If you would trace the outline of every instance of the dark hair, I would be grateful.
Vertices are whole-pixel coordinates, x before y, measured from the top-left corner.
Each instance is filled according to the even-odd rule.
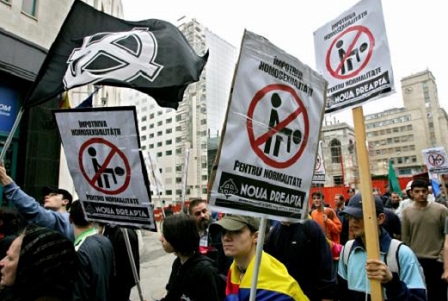
[[[192,212],[193,208],[197,206],[202,203],[207,203],[205,199],[198,198],[194,198],[196,199],[191,200],[188,208],[188,212],[191,216],[192,214]]]
[[[317,191],[316,191],[312,193],[311,197],[313,198],[315,196],[320,197],[318,198],[324,199],[323,194],[321,192]]]
[[[67,301],[72,300],[74,285],[77,279],[78,271],[78,258],[72,242],[58,232],[31,224],[25,230],[21,246],[20,255],[17,267],[15,283],[9,287],[5,287],[4,301],[23,301],[34,300],[44,297],[52,297],[58,300]]]
[[[426,180],[422,179],[416,179],[412,182],[411,186],[411,190],[413,190],[415,188],[423,188],[428,189],[429,184]]]
[[[0,233],[4,234],[5,236],[9,235],[13,235],[16,234],[26,226],[26,221],[22,215],[15,209],[10,207],[0,207],[0,221],[2,222],[0,225]]]
[[[190,256],[199,251],[199,242],[200,238],[198,230],[195,219],[190,216],[181,213],[169,216],[164,220],[162,227],[162,233],[164,237],[171,245],[175,251],[185,256]]]
[[[86,220],[86,219],[83,212],[81,203],[78,199],[71,204],[70,215],[70,221],[74,223],[76,226],[85,227],[89,225],[91,223]]]

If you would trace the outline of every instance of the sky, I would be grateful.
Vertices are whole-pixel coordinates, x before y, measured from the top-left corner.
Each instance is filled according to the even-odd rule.
[[[312,68],[316,70],[313,32],[357,3],[357,0],[315,0],[311,1],[265,0],[216,1],[208,0],[168,0],[158,1],[136,0],[122,0],[125,20],[163,19],[176,25],[176,20],[183,16],[195,19],[214,33],[233,45],[239,50],[244,28],[268,39],[278,47],[284,50]],[[443,1],[437,0],[412,1],[382,0],[382,4],[395,82],[396,93],[384,98],[364,104],[363,108],[364,114],[371,114],[391,108],[403,106],[401,90],[401,78],[429,69],[435,77],[441,106],[448,111],[448,63],[446,46],[448,34],[448,19]],[[351,110],[347,109],[334,114],[326,114],[327,120],[336,120],[353,124]]]

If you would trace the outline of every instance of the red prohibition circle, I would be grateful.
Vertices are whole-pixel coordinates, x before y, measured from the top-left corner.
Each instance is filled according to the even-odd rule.
[[[428,162],[433,166],[437,167],[443,165],[445,162],[445,158],[441,155],[438,153],[432,153],[434,154],[429,154],[428,158]],[[440,163],[439,161],[440,159]]]
[[[78,162],[82,173],[85,178],[90,185],[95,189],[106,194],[110,195],[114,195],[122,192],[127,189],[129,185],[131,176],[131,171],[129,163],[124,153],[113,144],[110,142],[102,138],[93,138],[86,141],[81,147],[79,151],[78,158]],[[98,178],[99,172],[91,179],[87,174],[84,168],[83,161],[83,154],[87,147],[95,143],[102,144],[109,146],[111,149],[111,151],[103,164],[103,166],[107,167],[107,165],[115,154],[116,153],[123,161],[125,165],[126,174],[125,181],[122,186],[115,190],[108,190],[98,187],[94,184]]]
[[[250,143],[252,149],[263,162],[275,168],[286,168],[290,166],[298,160],[302,154],[306,146],[307,138],[309,134],[309,122],[308,115],[301,100],[294,89],[289,86],[280,84],[273,84],[265,87],[257,92],[254,96],[248,108],[248,116],[246,124]],[[294,113],[295,117],[303,113],[304,123],[304,132],[302,136],[302,144],[296,154],[289,159],[283,162],[276,161],[270,158],[258,147],[258,143],[253,131],[253,114],[256,106],[263,98],[267,93],[278,90],[288,92],[292,95],[299,107]],[[274,131],[270,136],[274,135],[278,131]],[[284,124],[285,127],[288,124]]]
[[[368,28],[359,25],[350,27],[337,36],[333,41],[329,48],[327,52],[326,59],[326,67],[329,72],[334,78],[343,79],[348,79],[353,77],[359,74],[369,62],[373,53],[373,49],[375,44],[375,40],[373,35]],[[345,61],[344,59],[337,67],[335,71],[332,68],[330,59],[330,55],[336,42],[344,35],[351,32],[356,31],[358,32],[346,52],[347,55],[351,53],[353,49],[355,44],[359,38],[362,33],[366,34],[369,39],[370,43],[368,53],[364,61],[359,68],[350,73],[343,75],[339,75],[338,73]]]

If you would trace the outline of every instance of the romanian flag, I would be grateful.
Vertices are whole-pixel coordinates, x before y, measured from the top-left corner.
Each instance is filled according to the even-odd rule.
[[[255,300],[272,301],[310,301],[293,277],[289,275],[285,266],[280,262],[269,254],[262,252],[262,256],[259,271],[256,296]],[[231,266],[227,278],[226,297],[225,301],[245,301],[249,300],[250,294],[250,289],[252,280],[255,261],[255,255],[249,265],[246,272],[240,280],[241,274],[236,265],[235,260]]]
[[[66,91],[62,93],[61,98],[58,105],[59,109],[69,109],[71,108],[70,101],[68,96],[68,92]]]

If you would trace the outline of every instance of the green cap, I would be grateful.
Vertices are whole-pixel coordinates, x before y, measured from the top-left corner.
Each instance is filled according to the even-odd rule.
[[[220,230],[221,227],[228,231],[238,231],[242,229],[246,226],[254,230],[258,231],[260,224],[259,219],[254,217],[245,216],[239,215],[225,215],[222,219],[214,223],[210,227],[210,231]]]

